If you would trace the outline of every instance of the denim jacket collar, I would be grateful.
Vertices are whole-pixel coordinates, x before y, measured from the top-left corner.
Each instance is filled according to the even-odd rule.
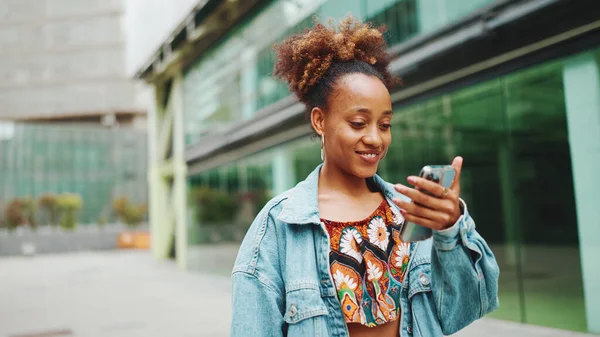
[[[318,186],[320,171],[323,165],[321,163],[305,180],[301,182],[289,192],[288,198],[277,220],[290,224],[304,225],[305,224],[319,224],[320,222],[318,203]],[[375,175],[367,179],[367,183],[370,187],[383,192],[383,193],[389,201],[398,195],[394,189],[392,184],[385,182],[379,175]]]

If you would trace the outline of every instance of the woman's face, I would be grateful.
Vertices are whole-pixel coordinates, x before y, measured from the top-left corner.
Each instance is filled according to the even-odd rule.
[[[391,130],[392,106],[389,92],[381,80],[376,77],[358,73],[345,75],[339,79],[328,102],[327,111],[322,111],[318,108],[313,109],[311,115],[313,126],[318,133],[324,136],[325,165],[332,165],[345,173],[361,178],[371,177],[376,173],[379,162],[385,154],[391,141]]]

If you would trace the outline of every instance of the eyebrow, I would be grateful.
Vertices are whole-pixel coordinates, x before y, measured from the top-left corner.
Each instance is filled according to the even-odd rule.
[[[360,108],[356,110],[356,111],[360,113],[365,113],[370,114],[373,112],[369,109],[367,108]],[[383,112],[383,115],[392,115],[393,113],[393,111],[391,110],[387,110]]]

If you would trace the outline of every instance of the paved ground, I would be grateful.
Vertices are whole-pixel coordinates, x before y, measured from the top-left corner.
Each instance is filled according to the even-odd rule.
[[[0,259],[0,337],[55,337],[66,336],[89,337],[146,337],[171,336],[178,337],[197,336],[217,337],[228,336],[230,308],[230,288],[229,277],[222,274],[184,273],[179,271],[173,263],[153,260],[146,252],[126,251],[92,253],[77,253],[31,257],[13,257]],[[461,337],[532,336],[536,337],[587,336],[563,331],[529,326],[488,319],[477,322],[457,335]]]
[[[94,253],[78,253],[40,256],[32,258],[5,258],[0,260],[0,337],[8,337],[45,332],[51,337],[50,331],[71,330],[76,337],[151,337],[226,336],[228,332],[230,305],[230,285],[226,277],[180,272],[173,263],[155,261],[145,252],[121,251]]]

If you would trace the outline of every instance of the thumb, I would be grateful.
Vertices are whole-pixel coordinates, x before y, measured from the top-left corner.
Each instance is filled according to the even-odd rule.
[[[460,177],[462,169],[463,159],[462,157],[458,156],[456,157],[455,157],[452,163],[452,166],[456,172],[452,185],[451,190],[455,191],[459,196],[460,194]]]

